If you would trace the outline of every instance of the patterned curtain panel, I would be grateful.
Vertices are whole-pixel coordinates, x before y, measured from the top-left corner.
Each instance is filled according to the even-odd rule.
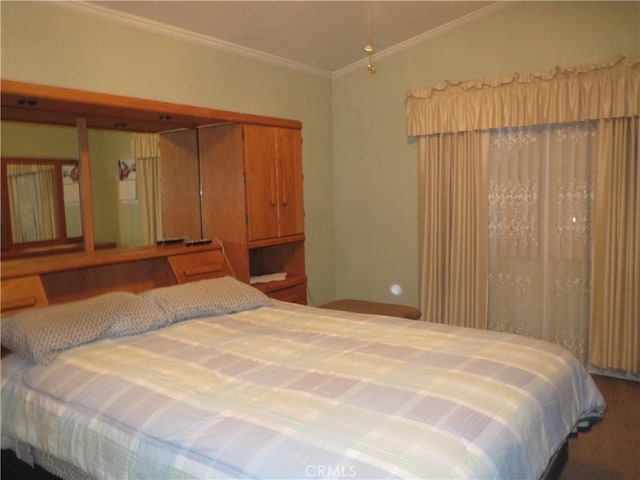
[[[593,167],[596,136],[595,122],[577,123],[491,130],[488,167],[489,183],[489,295],[488,321],[490,329],[527,335],[555,342],[569,348],[582,362],[587,359],[588,328],[590,313],[590,287],[591,215],[593,200]]]

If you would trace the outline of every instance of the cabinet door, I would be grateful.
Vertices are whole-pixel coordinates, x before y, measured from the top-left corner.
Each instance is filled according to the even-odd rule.
[[[246,188],[244,179],[246,175],[244,163],[243,125],[228,124],[202,128],[198,129],[200,168],[200,176],[202,196],[202,213],[204,237],[210,239],[220,239],[225,245],[225,251],[237,278],[243,281],[249,281],[249,266],[246,245],[248,237],[247,229]]]
[[[303,210],[302,183],[301,132],[295,129],[250,125],[245,125],[245,135],[244,139],[248,224],[248,240],[252,241],[304,233],[304,214]]]
[[[276,166],[275,131],[274,127],[268,127],[252,125],[245,125],[244,145],[245,149],[246,184],[248,224],[248,241],[278,237],[278,208]]]
[[[276,154],[278,213],[279,236],[298,234],[304,232],[303,185],[301,150],[301,132],[295,129],[277,128],[275,132],[276,142]]]

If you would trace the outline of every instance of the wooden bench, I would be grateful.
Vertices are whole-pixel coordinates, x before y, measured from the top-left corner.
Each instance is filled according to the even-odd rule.
[[[421,318],[421,310],[416,308],[404,305],[368,301],[352,299],[341,299],[319,306],[323,308],[359,313],[383,315],[416,320]]]

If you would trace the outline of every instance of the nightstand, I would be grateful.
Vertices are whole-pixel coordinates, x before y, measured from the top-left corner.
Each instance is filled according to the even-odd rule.
[[[352,299],[341,299],[319,306],[323,308],[359,313],[383,315],[415,320],[419,320],[422,314],[420,309],[404,305],[376,302]]]

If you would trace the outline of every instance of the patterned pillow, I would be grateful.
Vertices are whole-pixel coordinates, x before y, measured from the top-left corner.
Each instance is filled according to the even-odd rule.
[[[110,336],[132,335],[169,324],[169,319],[165,312],[156,304],[148,299],[138,295],[122,292],[114,292],[83,300],[20,312],[1,321],[2,344],[28,361],[38,364],[47,364],[54,360],[61,351]]]
[[[153,298],[170,317],[172,322],[193,318],[227,314],[260,307],[273,305],[272,300],[260,291],[232,277],[226,277],[204,280],[150,290],[141,295]]]

